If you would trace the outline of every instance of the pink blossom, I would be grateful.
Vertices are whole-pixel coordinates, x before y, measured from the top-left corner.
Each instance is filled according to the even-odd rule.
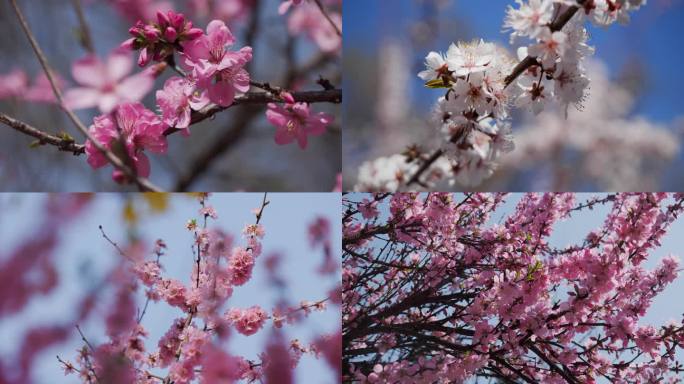
[[[223,20],[231,24],[236,21],[241,21],[250,13],[255,4],[255,0],[190,0],[190,6],[195,14],[203,18],[210,16],[213,18]]]
[[[166,125],[180,129],[184,129],[184,134],[189,134],[189,127],[191,120],[191,110],[200,110],[209,104],[209,100],[205,92],[200,92],[196,90],[196,84],[191,80],[175,76],[166,81],[163,89],[156,92],[157,103],[162,113],[162,120]]]
[[[231,282],[235,285],[244,285],[251,277],[252,271],[254,264],[254,258],[250,252],[237,246],[233,251],[229,261],[229,271],[231,275]]]
[[[123,103],[111,114],[107,114],[96,117],[93,125],[90,126],[89,131],[98,142],[106,148],[129,156],[135,166],[137,174],[144,177],[149,176],[150,172],[149,160],[143,151],[147,149],[154,153],[165,153],[167,146],[166,138],[163,134],[166,128],[155,114],[147,109],[140,103]],[[109,161],[95,146],[91,141],[86,141],[86,153],[88,157],[88,163],[94,168],[104,167]],[[126,181],[124,176],[117,170],[112,177],[118,182]]]
[[[333,122],[334,117],[328,114],[324,113],[311,114],[309,105],[305,103],[287,103],[283,106],[273,103],[269,103],[266,115],[269,122],[276,127],[275,142],[280,145],[288,144],[296,140],[301,149],[305,149],[308,144],[307,135],[317,136],[324,133],[327,126]]]
[[[283,15],[284,14],[290,9],[290,7],[298,5],[302,3],[302,0],[285,0],[279,5],[278,10],[279,14]]]
[[[285,342],[282,335],[278,334],[273,337],[271,337],[266,350],[266,354],[268,361],[265,372],[265,384],[292,384],[294,380],[292,369],[293,359]]]
[[[265,321],[268,317],[267,313],[258,306],[252,306],[252,307],[245,309],[232,308],[226,314],[226,318],[237,330],[237,331],[246,336],[249,336],[254,334],[263,327]]]
[[[252,47],[244,47],[237,51],[231,51],[226,48],[235,42],[235,38],[223,21],[214,20],[207,25],[207,34],[189,42],[183,44],[183,59],[182,63],[186,69],[190,71],[192,76],[197,79],[200,86],[208,89],[209,99],[213,102],[224,107],[232,104],[236,95],[247,92],[250,87],[250,75],[243,67],[252,59]]]
[[[23,98],[28,101],[40,103],[45,103],[52,104],[56,103],[56,100],[52,86],[47,76],[44,72],[40,72],[35,78],[32,85],[28,87],[23,95]],[[53,74],[53,78],[58,88],[63,89],[65,82],[62,77],[57,74]]]
[[[123,15],[133,21],[140,20],[152,20],[157,12],[166,12],[173,9],[172,3],[170,1],[150,0],[110,0],[110,3]]]
[[[251,225],[247,225],[243,230],[243,234],[247,235],[248,236],[255,236],[259,238],[263,238],[265,234],[265,231],[262,224],[252,224]]]
[[[291,34],[296,35],[304,33],[308,37],[324,52],[338,52],[342,46],[342,39],[337,32],[323,15],[316,5],[310,2],[297,6],[290,15],[288,22],[288,28]],[[330,17],[341,31],[342,25],[342,18],[340,14],[336,12],[330,11],[328,13]]]
[[[0,100],[12,97],[17,98],[23,95],[28,86],[28,78],[25,72],[22,69],[16,68],[6,74],[0,74]]]
[[[202,364],[202,371],[201,384],[215,384],[232,383],[240,379],[241,373],[240,365],[241,359],[228,354],[213,344],[209,344],[203,351]]]
[[[144,72],[130,76],[133,66],[131,55],[121,50],[114,50],[104,62],[96,56],[91,54],[73,63],[72,70],[72,76],[81,87],[72,88],[66,91],[64,96],[67,107],[74,109],[83,109],[97,106],[102,113],[109,113],[119,104],[127,101],[132,102],[141,100],[152,88],[154,84],[154,78],[149,72]]]
[[[214,207],[210,206],[204,206],[199,210],[200,215],[207,217],[211,217],[213,219],[217,219],[218,215]]]

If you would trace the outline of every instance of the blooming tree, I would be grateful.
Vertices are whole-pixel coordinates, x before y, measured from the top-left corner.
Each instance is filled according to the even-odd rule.
[[[490,177],[505,154],[512,151],[514,146],[510,118],[513,107],[538,114],[550,107],[556,107],[561,115],[567,115],[570,104],[580,109],[587,96],[590,82],[586,72],[586,58],[593,54],[584,25],[588,22],[603,26],[628,21],[629,13],[640,8],[646,1],[616,0],[517,0],[515,5],[508,8],[503,28],[511,32],[511,43],[523,41],[514,58],[504,48],[482,40],[453,43],[445,53],[431,52],[425,58],[426,69],[418,73],[427,87],[445,91],[435,104],[432,121],[442,136],[439,148],[431,152],[426,152],[418,146],[411,146],[402,154],[385,157],[364,163],[359,170],[358,179],[355,189],[359,191],[387,191],[433,188],[436,182],[443,180],[466,187],[477,186]]]
[[[170,136],[180,131],[187,138],[190,134],[190,127],[208,119],[227,109],[238,106],[246,110],[236,117],[236,128],[207,152],[188,174],[171,188],[186,189],[200,175],[206,172],[212,161],[243,134],[245,125],[259,116],[261,109],[248,106],[261,106],[266,109],[266,121],[273,127],[272,141],[281,146],[296,141],[302,150],[306,149],[311,136],[320,136],[329,131],[336,120],[332,114],[316,110],[313,103],[341,103],[341,90],[332,84],[339,79],[319,77],[317,86],[309,76],[328,62],[336,63],[341,49],[340,0],[268,1],[263,6],[259,0],[219,1],[109,1],[114,8],[133,23],[129,30],[129,38],[111,51],[105,59],[99,57],[95,36],[91,36],[86,14],[80,0],[72,1],[79,19],[82,44],[88,54],[74,60],[71,67],[75,86],[68,85],[51,68],[48,60],[16,0],[10,3],[44,70],[44,78],[29,88],[26,72],[18,68],[0,77],[0,98],[55,103],[64,111],[87,141],[81,145],[68,133],[54,134],[4,113],[0,114],[0,122],[36,139],[34,146],[51,145],[62,151],[86,155],[88,164],[94,168],[113,165],[112,179],[121,184],[135,184],[142,190],[160,190],[150,181],[151,167],[146,153],[167,154]],[[283,19],[290,35],[285,77],[280,86],[253,78],[255,62],[272,60],[254,49],[264,6]],[[300,35],[321,54],[299,68],[294,58],[294,42]],[[89,124],[83,123],[73,110],[97,108],[100,114]],[[155,89],[156,79],[163,76],[166,80],[154,92],[154,106],[143,105],[144,97]],[[245,36],[242,42],[232,31],[244,24]],[[134,65],[131,51],[137,52],[139,72],[132,74]],[[205,29],[195,25],[191,19],[207,20]],[[323,190],[331,190],[335,180],[332,176]],[[187,9],[191,17],[174,9]],[[42,89],[43,97],[36,96]]]
[[[643,319],[653,301],[680,273],[677,258],[668,255],[651,271],[644,264],[684,209],[684,194],[612,194],[580,200],[573,194],[522,194],[515,208],[502,215],[506,194],[395,193],[371,195],[361,194],[346,195],[343,205],[343,382],[461,383],[491,380],[503,383],[681,383],[683,369],[680,352],[684,343],[684,325],[681,320],[661,325],[644,324]],[[609,210],[601,227],[589,232],[580,243],[558,248],[548,240],[560,220],[575,220],[577,215],[605,204]],[[502,217],[496,224],[491,217]]]
[[[246,225],[241,234],[227,233],[214,223],[220,218],[206,194],[198,194],[198,215],[184,223],[176,223],[192,234],[194,241],[187,250],[187,258],[178,261],[179,250],[171,249],[163,239],[157,240],[149,247],[138,238],[123,244],[108,235],[106,226],[100,226],[101,242],[117,254],[117,260],[102,280],[80,295],[79,302],[62,304],[73,308],[71,318],[62,323],[48,322],[25,331],[23,343],[12,358],[0,359],[0,383],[31,383],[41,352],[79,336],[82,344],[78,351],[62,350],[55,361],[74,380],[85,383],[221,383],[244,382],[291,383],[295,380],[294,369],[304,355],[315,357],[336,376],[341,375],[341,339],[339,323],[332,324],[333,334],[318,334],[309,330],[309,341],[291,339],[290,331],[310,325],[320,313],[340,305],[339,262],[334,255],[332,226],[326,217],[319,217],[308,225],[308,242],[312,252],[322,254],[319,269],[312,271],[331,284],[310,292],[311,296],[299,302],[282,293],[273,308],[257,305],[239,306],[231,298],[235,292],[254,290],[253,272],[257,263],[266,266],[267,281],[276,291],[287,292],[287,278],[282,273],[281,256],[264,252],[262,241],[269,234],[261,219],[268,213],[270,203],[266,195],[253,195],[261,204],[255,209],[252,223]],[[54,195],[49,197],[43,210],[47,213],[39,232],[0,259],[0,275],[4,286],[0,309],[5,320],[21,314],[33,301],[58,289],[61,278],[55,258],[65,228],[84,214],[97,198],[86,195]],[[238,347],[227,348],[229,340],[238,334],[248,337],[261,334],[268,341],[259,355],[247,355]],[[164,209],[168,196],[154,194],[132,198],[124,209],[125,218],[131,223],[139,221],[133,201],[145,198],[155,210]],[[180,262],[185,263],[187,276],[178,279],[169,272],[169,267]],[[168,307],[166,323],[157,317],[149,318],[148,310],[158,313],[160,306]],[[104,336],[93,337],[94,329],[99,324],[105,329]],[[162,334],[160,338],[151,338],[150,333]]]

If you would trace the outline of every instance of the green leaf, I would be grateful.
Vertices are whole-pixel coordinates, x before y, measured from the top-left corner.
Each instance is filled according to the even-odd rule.
[[[425,86],[428,88],[434,89],[445,88],[450,88],[451,84],[442,79],[436,79],[425,82]]]
[[[69,134],[63,131],[57,134],[57,138],[58,137],[63,140],[69,142],[75,142],[75,139]]]
[[[534,281],[534,274],[542,269],[543,265],[542,261],[537,260],[534,265],[530,268],[528,268],[528,271],[526,277],[526,281]]]
[[[41,146],[45,144],[40,141],[41,140],[34,140],[36,141],[32,141],[29,145],[30,148],[36,148]]]

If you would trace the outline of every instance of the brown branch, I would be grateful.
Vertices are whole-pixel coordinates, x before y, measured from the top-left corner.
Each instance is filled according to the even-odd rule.
[[[527,56],[515,66],[509,75],[504,80],[504,88],[508,87],[514,80],[529,68],[538,64],[536,57]],[[423,173],[437,160],[444,154],[444,150],[438,149],[432,153],[429,157],[410,178],[406,185],[409,186],[415,183],[418,183]],[[575,14],[579,10],[579,6],[571,6],[548,26],[552,32],[559,31]],[[578,4],[582,4],[585,0],[578,0]]]
[[[201,176],[208,171],[213,161],[219,157],[226,151],[232,147],[240,141],[246,132],[251,120],[261,112],[261,108],[244,108],[239,111],[231,128],[219,137],[213,140],[210,147],[202,150],[201,154],[191,162],[190,170],[184,175],[179,178],[174,188],[175,191],[185,191]],[[201,120],[205,119],[219,111],[214,111],[211,115],[203,116]]]
[[[72,138],[63,138],[49,134],[23,122],[15,119],[5,114],[0,112],[0,122],[20,132],[30,136],[36,138],[35,145],[45,145],[47,144],[56,146],[58,150],[66,152],[71,152],[75,155],[82,155],[85,151],[85,145],[75,143]]]
[[[251,92],[235,98],[234,103],[227,107],[223,107],[216,105],[210,105],[199,111],[193,111],[191,119],[191,126],[212,117],[218,113],[237,105],[252,104],[266,104],[272,102],[282,102],[282,98],[269,92]],[[338,89],[326,91],[313,91],[295,92],[291,94],[297,102],[317,103],[318,102],[341,103],[342,99],[342,91]],[[168,128],[164,134],[168,135],[178,130],[174,128]]]
[[[26,36],[28,39],[49,81],[58,104],[81,133],[91,141],[99,151],[101,151],[107,159],[113,166],[121,171],[138,185],[141,190],[152,191],[161,191],[161,189],[153,184],[145,178],[139,177],[135,174],[135,171],[124,164],[123,161],[106,148],[93,137],[80,119],[76,116],[74,112],[64,104],[63,97],[61,91],[57,85],[47,59],[34,36],[19,6],[17,5],[16,0],[9,0]]]

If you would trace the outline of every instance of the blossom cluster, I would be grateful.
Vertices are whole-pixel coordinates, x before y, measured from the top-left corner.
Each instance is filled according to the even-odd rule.
[[[595,60],[586,60],[587,75],[591,78],[591,90],[581,111],[569,110],[567,118],[552,111],[544,111],[535,118],[523,121],[516,130],[516,150],[506,155],[502,160],[498,174],[509,180],[531,169],[535,176],[534,188],[538,190],[567,190],[569,186],[590,181],[601,190],[656,190],[660,184],[666,167],[681,151],[681,138],[673,127],[637,116],[631,116],[635,105],[635,95],[623,85],[610,79],[608,68],[602,63]],[[547,162],[547,158],[562,159],[571,159],[574,165],[571,171],[563,161]],[[499,189],[495,182],[493,189]]]
[[[596,383],[604,379],[613,383],[681,382],[681,350],[684,339],[684,323],[681,319],[660,325],[650,324],[644,319],[654,301],[679,275],[679,261],[672,255],[656,256],[658,248],[674,222],[684,213],[684,194],[649,193],[603,195],[584,199],[572,194],[533,194],[515,195],[495,194],[397,193],[393,194],[352,194],[343,198],[343,274],[344,381],[359,383],[398,382],[464,382],[492,379],[507,382],[572,383]],[[597,211],[605,212],[605,221],[575,244],[559,247],[551,238],[561,221],[581,220],[580,215],[595,215]],[[518,202],[512,206],[503,204],[514,197]]]
[[[442,144],[438,155],[447,159],[450,164],[446,179],[450,184],[457,183],[464,186],[474,186],[491,176],[504,154],[514,149],[509,117],[511,107],[526,109],[538,114],[554,99],[566,111],[570,104],[579,106],[585,98],[589,84],[583,60],[593,53],[593,48],[587,45],[588,34],[584,26],[586,19],[601,25],[627,21],[629,13],[641,7],[645,1],[611,0],[586,1],[564,0],[516,0],[517,7],[508,6],[504,27],[511,31],[511,43],[524,37],[532,42],[517,49],[517,61],[508,55],[506,50],[493,44],[479,40],[451,44],[446,53],[430,52],[425,59],[426,69],[418,74],[429,88],[446,89],[445,95],[439,98],[434,109],[432,121],[442,135]],[[359,172],[357,190],[370,183],[394,188],[387,191],[401,190],[407,187],[386,178],[380,181],[368,179],[368,172]],[[428,156],[407,157],[407,163],[417,163],[413,168],[418,169]],[[430,186],[431,177],[422,185],[411,175],[406,179],[424,188]],[[362,165],[362,169],[374,166],[370,162]],[[388,177],[393,177],[393,172],[386,172]]]
[[[248,92],[251,86],[251,78],[247,69],[252,57],[252,47],[246,46],[235,50],[230,48],[236,43],[236,38],[222,20],[213,20],[207,25],[206,33],[196,27],[181,14],[170,10],[166,12],[157,11],[155,22],[138,21],[129,31],[132,37],[127,40],[104,61],[91,53],[73,64],[73,76],[79,86],[68,89],[65,95],[65,106],[74,109],[97,107],[104,114],[96,118],[88,130],[99,143],[116,154],[135,171],[136,175],[146,177],[150,175],[150,164],[145,152],[162,153],[166,151],[166,135],[179,129],[186,137],[190,134],[189,127],[193,122],[193,115],[212,105],[225,108],[231,106],[236,98]],[[281,146],[296,140],[302,149],[307,148],[307,135],[321,135],[333,120],[331,115],[323,113],[312,114],[309,104],[295,101],[290,93],[283,91],[275,95],[283,100],[283,107],[273,102],[268,105],[267,119],[276,127],[275,142]],[[156,102],[160,115],[148,110],[139,102],[153,88],[155,79],[169,66],[180,74],[167,78],[162,89],[156,91]],[[106,156],[89,140],[85,146],[89,164],[95,168],[107,165]],[[25,81],[14,72],[8,82],[14,85],[4,92],[11,96],[23,92]],[[133,65],[129,55],[130,50],[139,51],[138,65],[143,67],[152,62],[159,62],[137,74],[128,77]],[[112,178],[121,184],[130,181],[123,173],[115,170]]]
[[[188,282],[166,276],[163,266],[167,251],[167,244],[161,239],[156,241],[151,258],[134,245],[130,248],[117,248],[124,261],[110,277],[116,282],[113,303],[106,311],[106,327],[108,340],[100,344],[91,343],[83,336],[87,345],[80,350],[74,363],[60,359],[66,374],[76,374],[82,382],[140,383],[171,382],[180,384],[193,382],[214,383],[230,383],[240,381],[290,382],[292,371],[303,354],[328,358],[335,354],[323,340],[334,346],[341,343],[341,335],[322,335],[308,344],[295,340],[287,341],[281,328],[285,325],[294,325],[314,312],[325,312],[328,298],[315,302],[303,301],[297,305],[279,304],[271,311],[257,305],[242,309],[229,303],[234,291],[251,280],[255,261],[262,256],[262,240],[267,233],[259,221],[267,200],[258,211],[256,223],[245,226],[243,233],[244,243],[210,224],[210,220],[218,220],[219,216],[209,202],[207,194],[199,194],[199,219],[191,219],[185,226],[194,238],[192,267]],[[256,361],[226,351],[225,346],[234,331],[246,336],[252,336],[268,328],[273,328],[270,344]],[[172,322],[154,347],[150,348],[149,335],[143,321],[148,304],[162,303],[180,310],[181,315]],[[135,293],[139,287],[144,288],[147,301],[143,310],[136,312]],[[285,381],[272,380],[275,373]]]

